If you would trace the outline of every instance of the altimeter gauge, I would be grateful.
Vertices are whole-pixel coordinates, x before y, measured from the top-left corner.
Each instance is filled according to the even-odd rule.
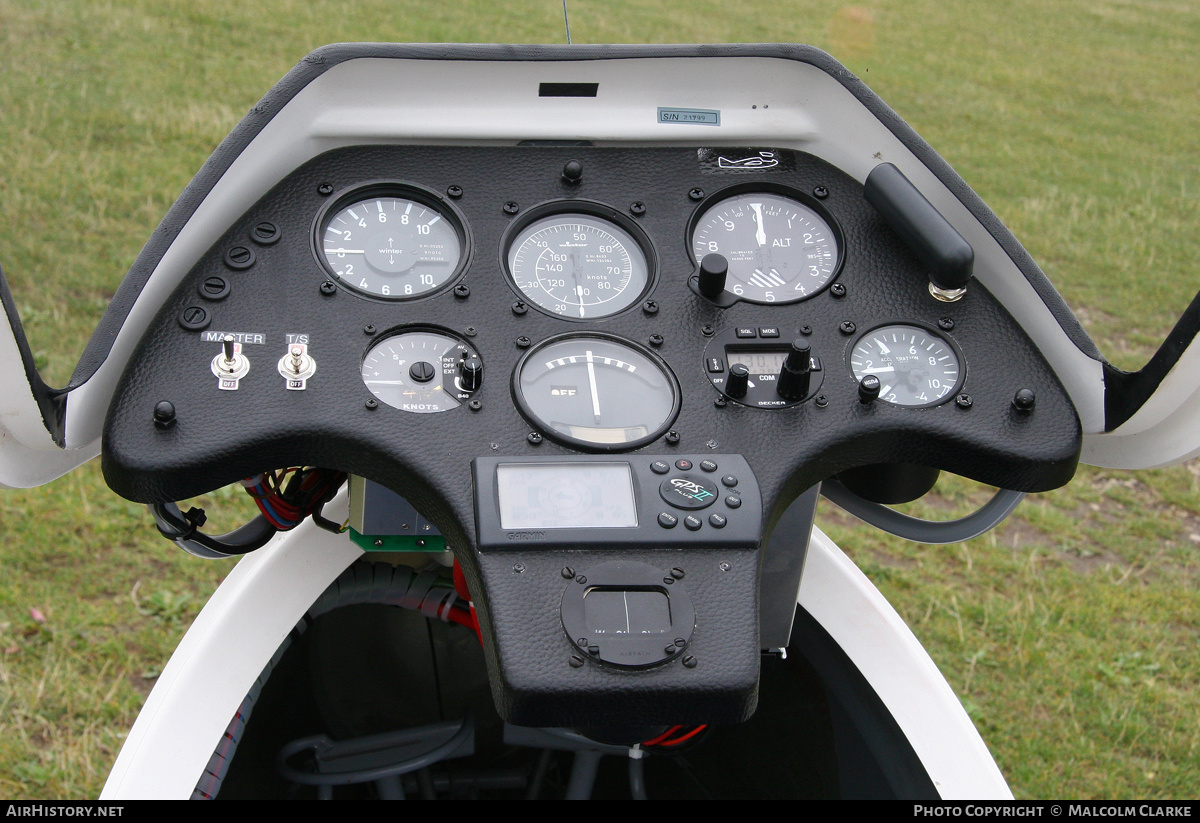
[[[725,289],[747,302],[764,304],[796,302],[812,296],[827,286],[840,270],[841,258],[837,233],[833,225],[814,208],[793,197],[770,191],[750,190],[721,199],[704,209],[696,220],[690,236],[691,253],[697,263],[709,254],[721,254],[729,264]]]

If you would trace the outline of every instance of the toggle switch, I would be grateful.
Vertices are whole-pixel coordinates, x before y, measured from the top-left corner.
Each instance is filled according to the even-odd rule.
[[[301,343],[289,343],[287,352],[278,363],[278,372],[284,378],[287,391],[305,391],[307,380],[312,377],[316,370],[315,360],[307,353],[307,344]]]
[[[211,362],[211,371],[218,379],[218,388],[222,390],[233,391],[238,389],[240,380],[245,377],[250,368],[249,360],[242,352],[242,344],[235,342],[233,335],[225,335],[222,339],[222,351],[215,356]]]

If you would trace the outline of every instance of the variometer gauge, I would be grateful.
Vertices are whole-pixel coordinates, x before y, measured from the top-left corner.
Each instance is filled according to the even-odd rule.
[[[415,187],[385,184],[361,188],[336,199],[324,213],[318,224],[316,241],[317,255],[333,278],[351,290],[374,297],[390,300],[412,299],[426,295],[448,284],[464,267],[467,244],[465,229],[449,206],[430,193]]]
[[[519,227],[508,243],[505,263],[514,285],[527,300],[550,313],[568,319],[591,319],[610,316],[637,304],[650,285],[652,255],[648,254],[649,243],[635,238],[636,225],[622,226],[615,221],[623,218],[613,210],[595,204],[567,203],[536,209]]]
[[[567,445],[598,451],[631,450],[657,439],[672,425],[681,405],[678,384],[666,363],[647,349],[609,334],[564,334],[550,339],[529,350],[517,365],[513,377],[513,395],[522,413],[547,435]]]
[[[881,382],[879,400],[907,407],[923,407],[937,405],[954,396],[963,381],[965,371],[961,356],[950,340],[920,326],[908,324],[894,324],[876,328],[861,335],[851,350],[850,363],[855,379],[859,381],[869,375],[875,375]]]
[[[770,190],[750,190],[728,196],[718,195],[717,202],[702,209],[690,233],[691,252],[697,263],[709,254],[721,254],[729,262],[725,289],[747,302],[764,304],[796,302],[811,297],[828,285],[838,273],[842,262],[838,233],[833,225],[814,208],[794,197]]]

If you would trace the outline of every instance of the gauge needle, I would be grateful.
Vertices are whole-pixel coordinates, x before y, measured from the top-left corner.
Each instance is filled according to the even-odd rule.
[[[579,301],[579,314],[581,318],[585,317],[585,310],[583,305],[583,301],[582,286],[577,284],[576,289],[577,296]]]
[[[767,240],[763,223],[762,204],[750,204],[755,213],[757,224],[756,239],[760,247],[766,245]]]
[[[589,382],[594,416],[594,421],[597,425],[601,423],[601,415],[598,398],[598,394],[592,352],[586,350]]]

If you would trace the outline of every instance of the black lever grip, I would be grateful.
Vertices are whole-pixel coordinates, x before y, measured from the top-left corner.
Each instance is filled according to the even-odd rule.
[[[864,186],[864,195],[917,256],[929,274],[930,281],[939,289],[950,291],[965,288],[973,273],[974,253],[972,247],[896,166],[888,162],[875,167],[868,176]]]

